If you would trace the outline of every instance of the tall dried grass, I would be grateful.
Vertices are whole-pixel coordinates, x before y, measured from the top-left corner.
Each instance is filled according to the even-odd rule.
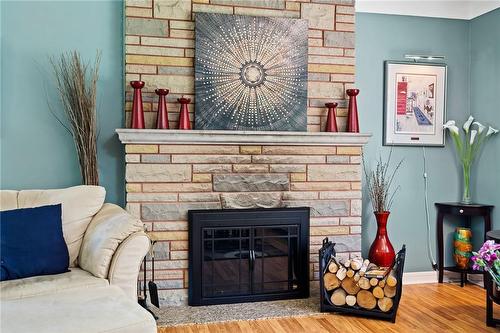
[[[363,168],[368,192],[372,206],[374,212],[382,212],[389,211],[392,205],[396,193],[400,188],[399,184],[393,191],[391,189],[395,175],[397,171],[403,163],[403,159],[402,158],[390,174],[389,171],[392,154],[392,148],[386,161],[385,161],[379,156],[375,170],[369,170],[367,169],[364,157],[363,158]]]
[[[98,185],[99,181],[97,158],[97,128],[96,105],[96,87],[98,79],[98,71],[101,57],[100,52],[97,52],[93,66],[82,62],[80,55],[76,50],[68,53],[61,54],[59,58],[50,58],[56,80],[56,85],[64,111],[67,122],[63,121],[59,115],[51,109],[57,120],[69,131],[73,138],[79,161],[80,169],[82,177],[82,183],[86,185]]]

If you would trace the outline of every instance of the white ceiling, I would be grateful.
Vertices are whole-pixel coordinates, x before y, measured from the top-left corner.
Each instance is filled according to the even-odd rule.
[[[469,20],[500,7],[500,0],[491,0],[487,1],[477,0],[460,1],[450,0],[443,0],[439,1],[425,0],[416,1],[412,0],[387,0],[383,1],[373,0],[356,0],[356,12],[361,12],[387,14],[435,17],[457,19],[464,19]]]

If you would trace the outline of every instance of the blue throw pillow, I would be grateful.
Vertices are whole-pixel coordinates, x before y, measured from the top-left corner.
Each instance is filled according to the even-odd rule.
[[[1,238],[0,245],[1,267],[1,281],[24,278],[32,276],[64,273],[68,271],[69,261],[68,249],[63,237],[62,226],[62,213],[61,204],[31,208],[25,208],[0,212],[0,230]]]

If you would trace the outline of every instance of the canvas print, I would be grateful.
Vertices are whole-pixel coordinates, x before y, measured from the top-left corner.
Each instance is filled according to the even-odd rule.
[[[445,100],[446,66],[434,64],[400,63],[386,62],[386,69],[385,138],[384,143],[388,145],[444,145],[444,136],[442,126],[444,120]]]
[[[307,64],[308,44],[307,40],[308,26],[306,20],[282,18],[242,16],[208,13],[196,13],[195,20],[195,129],[234,130],[301,131],[307,130]]]

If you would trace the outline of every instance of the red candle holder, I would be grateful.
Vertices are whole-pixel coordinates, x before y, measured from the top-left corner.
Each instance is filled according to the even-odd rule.
[[[338,103],[332,102],[330,103],[326,103],[325,105],[328,109],[326,127],[325,131],[328,132],[338,132],[338,130],[336,120],[336,115],[335,108],[337,107]]]
[[[191,129],[191,125],[189,117],[188,104],[191,100],[190,99],[183,96],[183,97],[177,99],[180,104],[181,104],[180,109],[179,126],[178,128],[182,130],[189,130]]]
[[[348,115],[347,126],[347,132],[359,133],[359,124],[358,117],[357,104],[356,97],[359,93],[359,89],[350,89],[346,90],[346,92],[349,97]]]
[[[132,110],[131,125],[130,127],[133,129],[145,129],[144,114],[142,98],[142,89],[146,83],[142,81],[131,81],[130,84],[134,89]]]
[[[169,89],[156,89],[155,92],[159,97],[158,102],[158,108],[156,126],[157,129],[169,129],[168,113],[167,109],[166,100],[166,96],[169,92]]]

